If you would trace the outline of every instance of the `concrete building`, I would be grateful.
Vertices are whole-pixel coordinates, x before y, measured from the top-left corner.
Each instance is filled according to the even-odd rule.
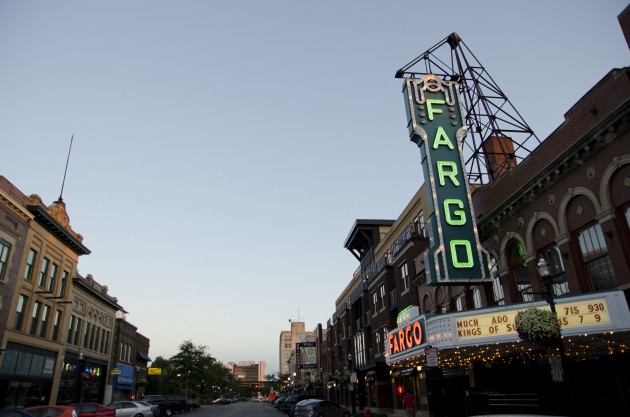
[[[279,373],[285,375],[291,375],[297,370],[295,362],[295,350],[298,343],[315,340],[313,332],[306,332],[305,327],[305,323],[300,321],[291,321],[291,330],[282,331],[279,338]]]
[[[237,363],[230,362],[228,365],[236,380],[240,383],[256,383],[265,381],[266,363],[264,360],[257,363],[253,361],[240,361]]]

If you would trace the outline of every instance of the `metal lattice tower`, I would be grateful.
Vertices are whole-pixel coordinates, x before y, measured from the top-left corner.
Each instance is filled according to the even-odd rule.
[[[404,66],[396,72],[396,78],[415,78],[427,74],[434,74],[448,81],[458,81],[465,122],[468,127],[468,133],[463,144],[463,150],[469,183],[486,184],[497,178],[525,159],[541,142],[500,88],[470,50],[456,33],[453,33]]]

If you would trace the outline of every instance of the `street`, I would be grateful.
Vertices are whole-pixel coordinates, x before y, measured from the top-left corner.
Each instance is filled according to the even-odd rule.
[[[285,417],[287,415],[277,410],[267,403],[263,402],[258,402],[249,401],[245,402],[241,402],[225,405],[204,405],[204,407],[187,413],[184,415],[191,417]]]

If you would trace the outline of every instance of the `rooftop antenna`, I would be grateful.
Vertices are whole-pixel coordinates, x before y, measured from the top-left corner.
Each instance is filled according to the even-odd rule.
[[[69,162],[70,155],[73,141],[73,138],[74,134],[72,134],[70,142],[69,150],[66,163],[62,184],[60,195],[57,201],[59,202],[63,202],[62,196],[66,178],[67,170]]]

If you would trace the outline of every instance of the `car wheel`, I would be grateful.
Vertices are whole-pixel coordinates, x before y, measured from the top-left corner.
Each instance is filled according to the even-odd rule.
[[[139,413],[134,416],[135,417],[144,417],[143,414]]]

